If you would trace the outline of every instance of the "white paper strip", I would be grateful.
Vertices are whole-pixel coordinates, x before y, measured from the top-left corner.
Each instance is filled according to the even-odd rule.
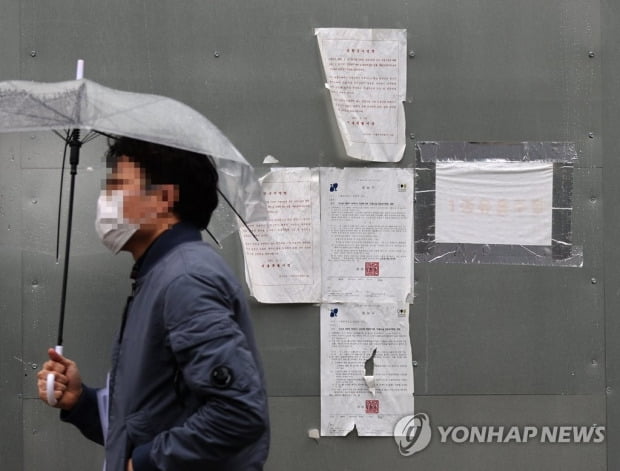
[[[549,163],[525,162],[436,162],[436,197],[435,220],[436,228],[435,241],[441,243],[497,244],[547,246],[551,244],[552,218],[553,165]]]

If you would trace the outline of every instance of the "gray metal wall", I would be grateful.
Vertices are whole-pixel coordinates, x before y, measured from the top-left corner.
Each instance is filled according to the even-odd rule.
[[[225,132],[252,163],[257,164],[269,153],[288,166],[359,165],[344,156],[324,85],[313,27],[405,28],[414,57],[409,60],[406,112],[409,143],[402,166],[413,166],[414,140],[575,140],[580,156],[574,175],[574,241],[585,249],[583,268],[471,265],[416,264],[416,297],[411,316],[417,410],[428,412],[434,425],[522,425],[607,424],[607,441],[602,444],[537,444],[453,445],[434,439],[428,449],[408,459],[399,455],[392,438],[321,438],[318,443],[307,438],[307,429],[320,426],[319,308],[307,305],[253,305],[256,329],[266,367],[273,425],[273,443],[268,470],[409,470],[620,470],[620,404],[616,390],[620,377],[620,280],[619,219],[616,209],[620,200],[620,149],[618,108],[620,63],[616,53],[620,6],[610,0],[385,0],[379,3],[367,0],[159,1],[0,1],[0,79],[58,80],[71,79],[77,57],[86,59],[86,76],[112,87],[174,96],[203,112]],[[0,468],[6,470],[98,469],[103,452],[57,421],[57,414],[36,399],[35,373],[55,339],[60,267],[52,256],[61,143],[46,134],[0,135],[0,382]],[[131,262],[126,255],[112,257],[100,249],[92,224],[102,168],[103,142],[85,147],[80,175],[66,331],[66,353],[77,361],[91,385],[104,381],[110,344],[129,285],[126,278]],[[240,245],[230,238],[223,252],[240,277],[243,273]]]

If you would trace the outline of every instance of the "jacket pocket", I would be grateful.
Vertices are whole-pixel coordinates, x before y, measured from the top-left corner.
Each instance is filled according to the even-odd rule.
[[[143,411],[138,411],[126,417],[126,428],[128,437],[130,442],[134,447],[151,441],[156,436],[151,418]]]

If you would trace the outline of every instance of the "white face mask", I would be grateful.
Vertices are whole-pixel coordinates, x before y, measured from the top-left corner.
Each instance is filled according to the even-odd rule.
[[[97,211],[95,223],[95,227],[100,239],[107,248],[116,254],[119,252],[136,231],[140,228],[139,224],[131,223],[124,219],[123,214],[123,206],[124,194],[122,190],[114,190],[112,191],[102,191],[97,202]]]

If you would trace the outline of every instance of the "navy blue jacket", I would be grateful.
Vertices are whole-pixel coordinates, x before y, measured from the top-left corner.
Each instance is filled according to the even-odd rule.
[[[192,471],[197,470],[261,470],[269,449],[269,426],[267,396],[248,309],[241,287],[221,257],[207,244],[201,241],[200,233],[190,225],[179,223],[158,238],[138,263],[133,298],[128,305],[114,349],[109,392],[109,430],[104,440],[100,422],[95,389],[86,387],[77,405],[69,412],[63,412],[60,418],[77,426],[85,436],[99,443],[106,443],[106,471],[125,471],[128,459],[132,458],[135,471],[166,470]]]

